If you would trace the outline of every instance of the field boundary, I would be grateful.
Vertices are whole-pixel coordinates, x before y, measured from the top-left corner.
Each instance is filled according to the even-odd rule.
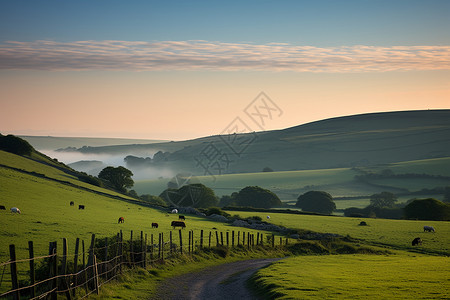
[[[206,236],[202,230],[195,235],[200,237],[194,240],[194,231],[178,229],[170,232],[168,237],[161,233],[148,235],[140,231],[140,237],[133,239],[133,230],[131,232],[129,240],[124,240],[122,231],[112,238],[96,239],[95,234],[92,234],[90,246],[86,251],[84,242],[76,238],[74,254],[68,254],[68,242],[66,238],[62,238],[62,244],[58,248],[57,242],[49,242],[49,254],[45,256],[34,256],[33,241],[28,241],[29,258],[21,259],[16,258],[16,247],[13,243],[9,246],[10,260],[0,264],[0,289],[3,283],[10,281],[10,288],[0,290],[0,298],[19,300],[21,296],[27,299],[40,299],[44,297],[49,297],[53,300],[64,296],[68,299],[83,299],[94,293],[99,294],[100,287],[116,278],[126,270],[135,267],[150,268],[154,265],[164,263],[164,260],[181,255],[191,255],[195,253],[216,247],[229,248],[244,247],[250,249],[256,246],[269,248],[284,247],[288,245],[288,238],[279,237],[279,243],[276,243],[274,234],[255,233],[237,231],[227,232],[210,231]],[[183,238],[183,232],[187,232],[188,237]]]

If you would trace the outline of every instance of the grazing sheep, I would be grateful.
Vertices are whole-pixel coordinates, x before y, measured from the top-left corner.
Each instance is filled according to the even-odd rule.
[[[19,208],[15,207],[14,207],[10,209],[12,213],[16,213],[21,214],[21,212]]]
[[[70,206],[74,206],[74,201],[70,201]]]
[[[423,228],[425,233],[426,232],[435,232],[435,231],[434,227],[430,226],[425,226]]]
[[[181,227],[182,229],[186,227],[185,223],[182,221],[173,221],[172,220],[171,225],[174,229],[177,227]]]
[[[365,221],[361,221],[359,224],[359,226],[367,226],[367,223]]]
[[[158,228],[158,223],[152,223],[152,228]]]
[[[174,209],[170,212],[173,214],[177,214],[178,212],[178,210],[176,209]]]
[[[421,246],[422,242],[422,241],[420,237],[415,238],[412,242],[412,246],[415,246],[420,244]]]
[[[268,214],[267,219],[270,219],[270,216]]]
[[[0,210],[6,210],[6,207],[4,205],[0,205]]]
[[[85,209],[85,205],[79,205],[79,210],[84,210]]]
[[[120,217],[118,220],[118,223],[124,223],[124,217]]]
[[[183,215],[179,215],[179,220],[185,220],[185,216]]]

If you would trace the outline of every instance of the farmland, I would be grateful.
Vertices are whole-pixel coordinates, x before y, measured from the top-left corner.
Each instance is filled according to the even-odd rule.
[[[389,256],[367,255],[340,255],[318,256],[301,256],[290,258],[277,262],[272,265],[257,272],[253,279],[260,288],[265,287],[272,297],[279,299],[334,299],[338,298],[369,299],[383,298],[396,299],[448,299],[450,286],[450,257],[442,257],[402,254]]]

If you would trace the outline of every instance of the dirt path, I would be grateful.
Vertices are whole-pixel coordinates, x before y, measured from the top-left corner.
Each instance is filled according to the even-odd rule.
[[[273,258],[271,259],[257,259],[235,262],[207,268],[197,273],[186,274],[168,279],[160,284],[156,294],[152,299],[206,299],[210,300],[231,299],[258,299],[245,286],[247,279],[255,272],[259,269],[275,261],[280,260],[280,258]]]

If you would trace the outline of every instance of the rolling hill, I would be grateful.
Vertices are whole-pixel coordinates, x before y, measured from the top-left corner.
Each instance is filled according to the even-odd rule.
[[[91,147],[82,147],[71,151],[88,155],[121,155],[122,159],[130,155],[134,156],[127,160],[129,168],[145,176],[143,169],[150,169],[147,179],[160,177],[158,170],[166,170],[166,173],[175,174],[183,172],[189,172],[196,175],[215,175],[219,174],[260,172],[263,168],[268,167],[276,171],[285,171],[361,167],[415,160],[450,157],[450,110],[428,110],[426,111],[408,111],[365,114],[327,119],[281,130],[206,137],[193,140],[149,144]],[[155,160],[150,159],[159,151],[164,154],[163,159]]]

